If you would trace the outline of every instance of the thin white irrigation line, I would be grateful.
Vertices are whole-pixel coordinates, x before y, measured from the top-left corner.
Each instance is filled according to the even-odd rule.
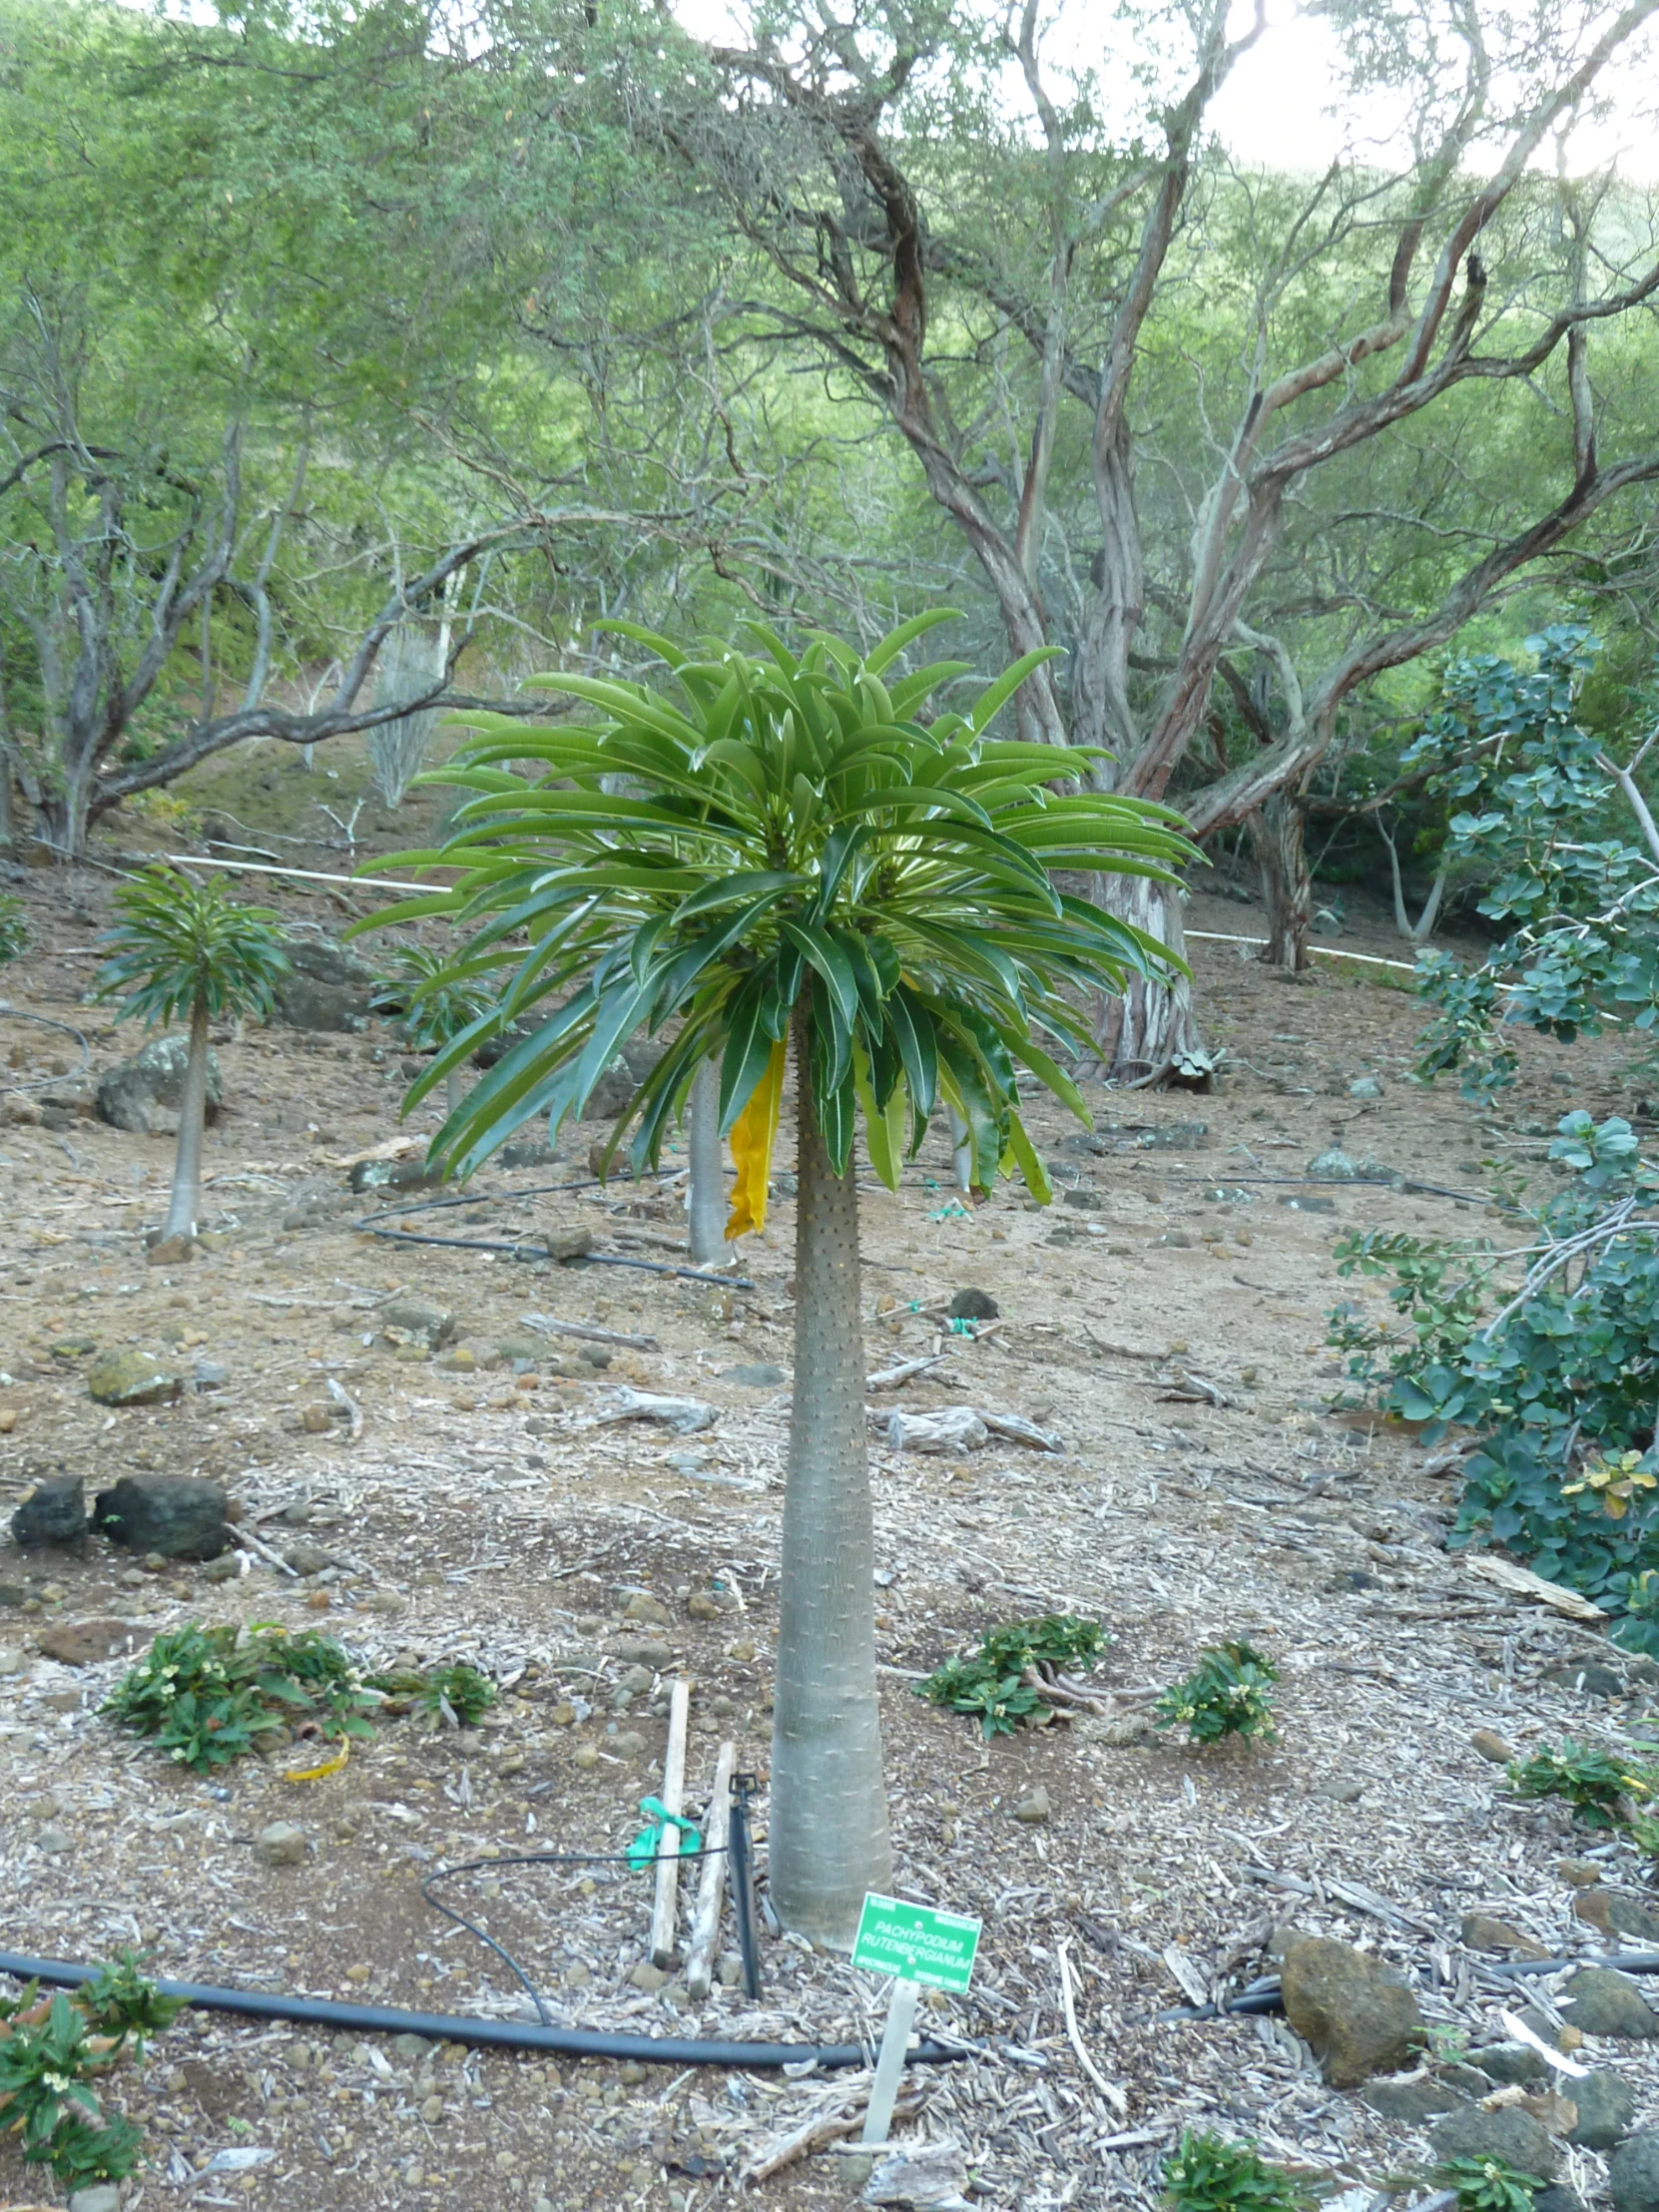
[[[169,864],[205,866],[338,884],[362,890],[381,888],[425,893],[449,887],[439,883],[413,883],[397,879],[348,876],[252,861],[213,858],[192,854],[166,854]],[[1382,967],[1413,975],[1413,965],[1336,948],[1311,945],[1309,952]],[[1270,941],[1266,938],[1186,929],[1184,935],[1196,941],[1215,941],[1260,946]]]
[[[1324,956],[1370,964],[1408,974],[1416,973],[1413,964],[1395,961],[1331,947],[1310,945],[1307,951]],[[1225,933],[1207,932],[1189,929],[1184,931],[1185,936],[1197,941],[1212,941],[1261,946],[1269,942],[1268,938]]]
[[[439,883],[428,882],[418,884],[397,879],[371,878],[309,870],[254,861],[221,859],[192,854],[165,854],[165,860],[174,865],[216,867],[234,871],[251,872],[342,885],[359,890],[385,889],[416,892],[430,892],[450,887]]]

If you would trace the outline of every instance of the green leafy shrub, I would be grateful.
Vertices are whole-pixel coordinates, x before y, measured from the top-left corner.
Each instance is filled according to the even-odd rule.
[[[424,1678],[416,1695],[417,1706],[432,1717],[460,1727],[473,1727],[496,1701],[496,1690],[489,1677],[469,1664],[457,1662],[433,1670]]]
[[[1155,1723],[1160,1728],[1186,1726],[1192,1742],[1209,1744],[1231,1736],[1277,1742],[1272,1709],[1272,1688],[1279,1678],[1277,1669],[1245,1642],[1232,1640],[1203,1653],[1193,1675],[1162,1693],[1152,1710]]]
[[[162,1635],[116,1688],[102,1710],[127,1727],[152,1738],[176,1760],[198,1772],[229,1763],[251,1749],[258,1734],[279,1724],[304,1719],[328,1737],[371,1735],[367,1714],[376,1701],[341,1647],[312,1630],[292,1635],[276,1625],[203,1627],[189,1624]]]
[[[1345,1238],[1336,1249],[1341,1274],[1390,1278],[1391,1321],[1377,1325],[1348,1305],[1333,1312],[1329,1335],[1365,1398],[1423,1425],[1424,1442],[1437,1442],[1452,1422],[1475,1431],[1480,1447],[1466,1459],[1454,1547],[1482,1540],[1502,1544],[1544,1576],[1581,1590],[1616,1616],[1613,1638],[1629,1650],[1659,1656],[1659,1452],[1655,1452],[1655,1408],[1659,1395],[1659,1167],[1644,1161],[1628,1123],[1575,1112],[1561,1118],[1549,1158],[1565,1182],[1534,1209],[1516,1214],[1526,1240],[1521,1281],[1503,1272],[1512,1263],[1488,1249],[1375,1234]]]
[[[1424,1038],[1423,1075],[1459,1069],[1464,1095],[1477,1100],[1514,1081],[1518,1060],[1504,1033],[1520,1022],[1564,1042],[1599,1031],[1610,1018],[1641,1034],[1659,1020],[1659,881],[1635,804],[1633,779],[1576,720],[1578,699],[1600,647],[1585,628],[1557,624],[1525,640],[1536,664],[1530,672],[1489,655],[1456,660],[1445,673],[1441,707],[1400,761],[1403,773],[1428,769],[1427,793],[1451,805],[1445,855],[1486,883],[1477,910],[1508,929],[1472,968],[1444,951],[1425,952],[1418,961],[1417,986],[1438,1016]]]
[[[986,1633],[976,1654],[952,1658],[916,1686],[917,1694],[938,1705],[977,1719],[984,1739],[1015,1730],[1019,1722],[1046,1708],[1045,1680],[1064,1666],[1092,1663],[1108,1640],[1099,1624],[1074,1615],[1052,1614],[1016,1622]]]
[[[25,909],[20,900],[9,894],[0,893],[0,964],[8,963],[21,955],[30,942]]]
[[[1433,2171],[1440,2186],[1455,2190],[1459,2212],[1530,2212],[1539,2183],[1498,2158],[1462,2157],[1441,2162]]]
[[[1176,2212],[1301,2212],[1308,2201],[1306,2192],[1291,2174],[1268,2164],[1252,2144],[1232,2141],[1211,2132],[1187,2128],[1162,2165],[1165,2202]]]
[[[493,1002],[494,992],[454,971],[443,955],[412,944],[396,947],[388,974],[379,980],[371,1002],[374,1010],[394,1016],[403,1039],[415,1051],[441,1050],[484,1014]]]
[[[18,2133],[28,2162],[49,2164],[66,2189],[125,2178],[135,2170],[142,2138],[137,2127],[120,2116],[107,2115],[93,2083],[130,2048],[141,2056],[146,2037],[169,2026],[181,2007],[178,2001],[164,1997],[144,1975],[130,1950],[73,1994],[60,1991],[45,1999],[31,1983],[16,2000],[0,2000],[0,2130]]]
[[[1654,1780],[1631,1762],[1617,1760],[1601,1750],[1567,1740],[1555,1751],[1542,1752],[1523,1762],[1511,1762],[1506,1772],[1512,1787],[1525,1798],[1559,1797],[1565,1799],[1589,1827],[1611,1828],[1624,1824],[1631,1804],[1651,1799]]]

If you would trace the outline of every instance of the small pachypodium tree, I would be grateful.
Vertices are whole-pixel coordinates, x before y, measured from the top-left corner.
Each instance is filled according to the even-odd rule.
[[[494,1009],[440,1054],[409,1100],[444,1078],[490,1029],[554,1008],[479,1081],[433,1142],[458,1172],[470,1172],[531,1115],[578,1115],[623,1041],[639,1029],[668,1035],[666,1047],[611,1140],[632,1124],[635,1166],[651,1163],[709,1060],[719,1061],[719,1122],[738,1170],[728,1236],[762,1227],[790,1054],[797,1078],[798,1185],[794,1395],[784,1516],[770,1828],[770,1893],[786,1925],[832,1945],[850,1942],[864,1894],[891,1879],[875,1676],[854,1135],[860,1122],[871,1167],[892,1188],[941,1107],[961,1117],[976,1188],[1016,1171],[1041,1200],[1049,1185],[1020,1113],[1021,1070],[1089,1117],[1060,1060],[1087,1049],[1090,994],[1156,967],[1160,946],[1054,882],[1051,870],[1158,875],[1191,852],[1170,810],[1128,798],[1052,792],[1053,750],[989,738],[990,722],[1047,654],[1027,655],[983,691],[969,712],[918,719],[933,693],[970,672],[950,662],[889,679],[900,654],[944,614],[907,622],[868,654],[820,636],[799,660],[765,632],[756,658],[729,649],[695,659],[667,640],[617,624],[668,664],[677,698],[632,683],[560,674],[536,680],[598,710],[592,726],[531,729],[502,717],[443,774],[472,792],[448,845],[383,864],[465,869],[458,884],[385,915],[444,912],[474,929],[456,968],[498,961],[502,980]],[[541,767],[535,786],[497,764]]]
[[[232,901],[216,879],[200,885],[178,870],[158,866],[146,871],[117,895],[118,926],[103,939],[112,954],[99,971],[96,987],[100,997],[120,996],[119,1017],[143,1019],[147,1026],[181,1019],[188,1024],[189,1046],[181,1097],[178,1147],[170,1206],[161,1234],[163,1242],[195,1235],[201,1204],[201,1166],[212,1022],[233,1017],[269,1018],[280,979],[290,971],[276,912]]]
[[[489,994],[476,983],[450,972],[443,955],[417,945],[398,947],[390,974],[379,982],[371,1002],[375,1010],[393,1014],[403,1039],[413,1051],[430,1052],[440,1050],[480,1019],[490,1004]],[[446,1074],[446,1106],[451,1115],[458,1109],[464,1091],[460,1064],[454,1064]]]

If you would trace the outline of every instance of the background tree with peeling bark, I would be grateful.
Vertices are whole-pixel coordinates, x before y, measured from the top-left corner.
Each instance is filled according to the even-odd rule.
[[[1574,178],[1571,131],[1611,69],[1627,76],[1649,52],[1654,0],[1615,9],[1561,4],[1538,25],[1469,7],[1339,13],[1351,79],[1401,109],[1403,158],[1360,149],[1315,179],[1242,177],[1205,137],[1210,105],[1264,20],[1231,37],[1224,5],[1146,19],[1147,113],[1114,132],[1100,78],[1053,62],[1034,0],[1009,21],[902,3],[866,8],[852,26],[809,2],[758,12],[750,46],[711,50],[706,97],[665,109],[661,131],[762,264],[740,308],[753,343],[817,360],[841,398],[877,408],[913,454],[930,497],[971,549],[1015,652],[1058,640],[1068,654],[1030,679],[1019,702],[1025,736],[1111,747],[1102,788],[1179,800],[1201,835],[1248,822],[1270,906],[1270,959],[1303,965],[1312,901],[1299,803],[1357,693],[1446,643],[1563,547],[1624,526],[1621,498],[1659,477],[1659,438],[1630,397],[1625,335],[1659,291],[1654,228],[1634,196]],[[1145,1079],[1206,1065],[1186,996],[1151,984],[1103,1006],[1099,1045],[1117,1074]],[[1475,411],[1533,452],[1525,478],[1458,495],[1447,531],[1432,509]],[[1115,909],[1180,946],[1177,901],[1143,885],[1108,885]]]

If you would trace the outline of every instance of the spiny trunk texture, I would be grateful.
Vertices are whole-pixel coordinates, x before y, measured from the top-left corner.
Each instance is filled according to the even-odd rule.
[[[794,1395],[783,1523],[779,1653],[775,1699],[769,1844],[771,1900],[785,1926],[830,1947],[850,1948],[865,1892],[888,1890],[892,1874],[875,1675],[872,1520],[867,1463],[856,1193],[853,1167],[836,1177],[814,1113],[806,1053],[800,1051]]]
[[[1121,996],[1103,1000],[1096,1036],[1109,1078],[1143,1087],[1172,1080],[1207,1088],[1213,1065],[1194,1014],[1190,981],[1178,975],[1168,984],[1132,976]],[[1179,892],[1142,876],[1112,875],[1099,878],[1098,901],[1105,910],[1152,936],[1182,957],[1185,943]]]
[[[163,1240],[195,1236],[200,1208],[201,1166],[209,1060],[210,1028],[207,1004],[200,999],[193,1009],[187,1066],[181,1096],[178,1147],[170,1206],[162,1234]]]
[[[694,1079],[690,1096],[688,1140],[689,1168],[689,1244],[694,1266],[715,1265],[723,1257],[726,1202],[723,1147],[719,1131],[719,1065],[712,1057],[703,1061]]]
[[[1313,885],[1304,842],[1304,820],[1301,808],[1283,794],[1276,794],[1247,818],[1247,825],[1261,876],[1268,921],[1268,944],[1262,956],[1269,963],[1298,973],[1309,966],[1308,942],[1313,912]]]

